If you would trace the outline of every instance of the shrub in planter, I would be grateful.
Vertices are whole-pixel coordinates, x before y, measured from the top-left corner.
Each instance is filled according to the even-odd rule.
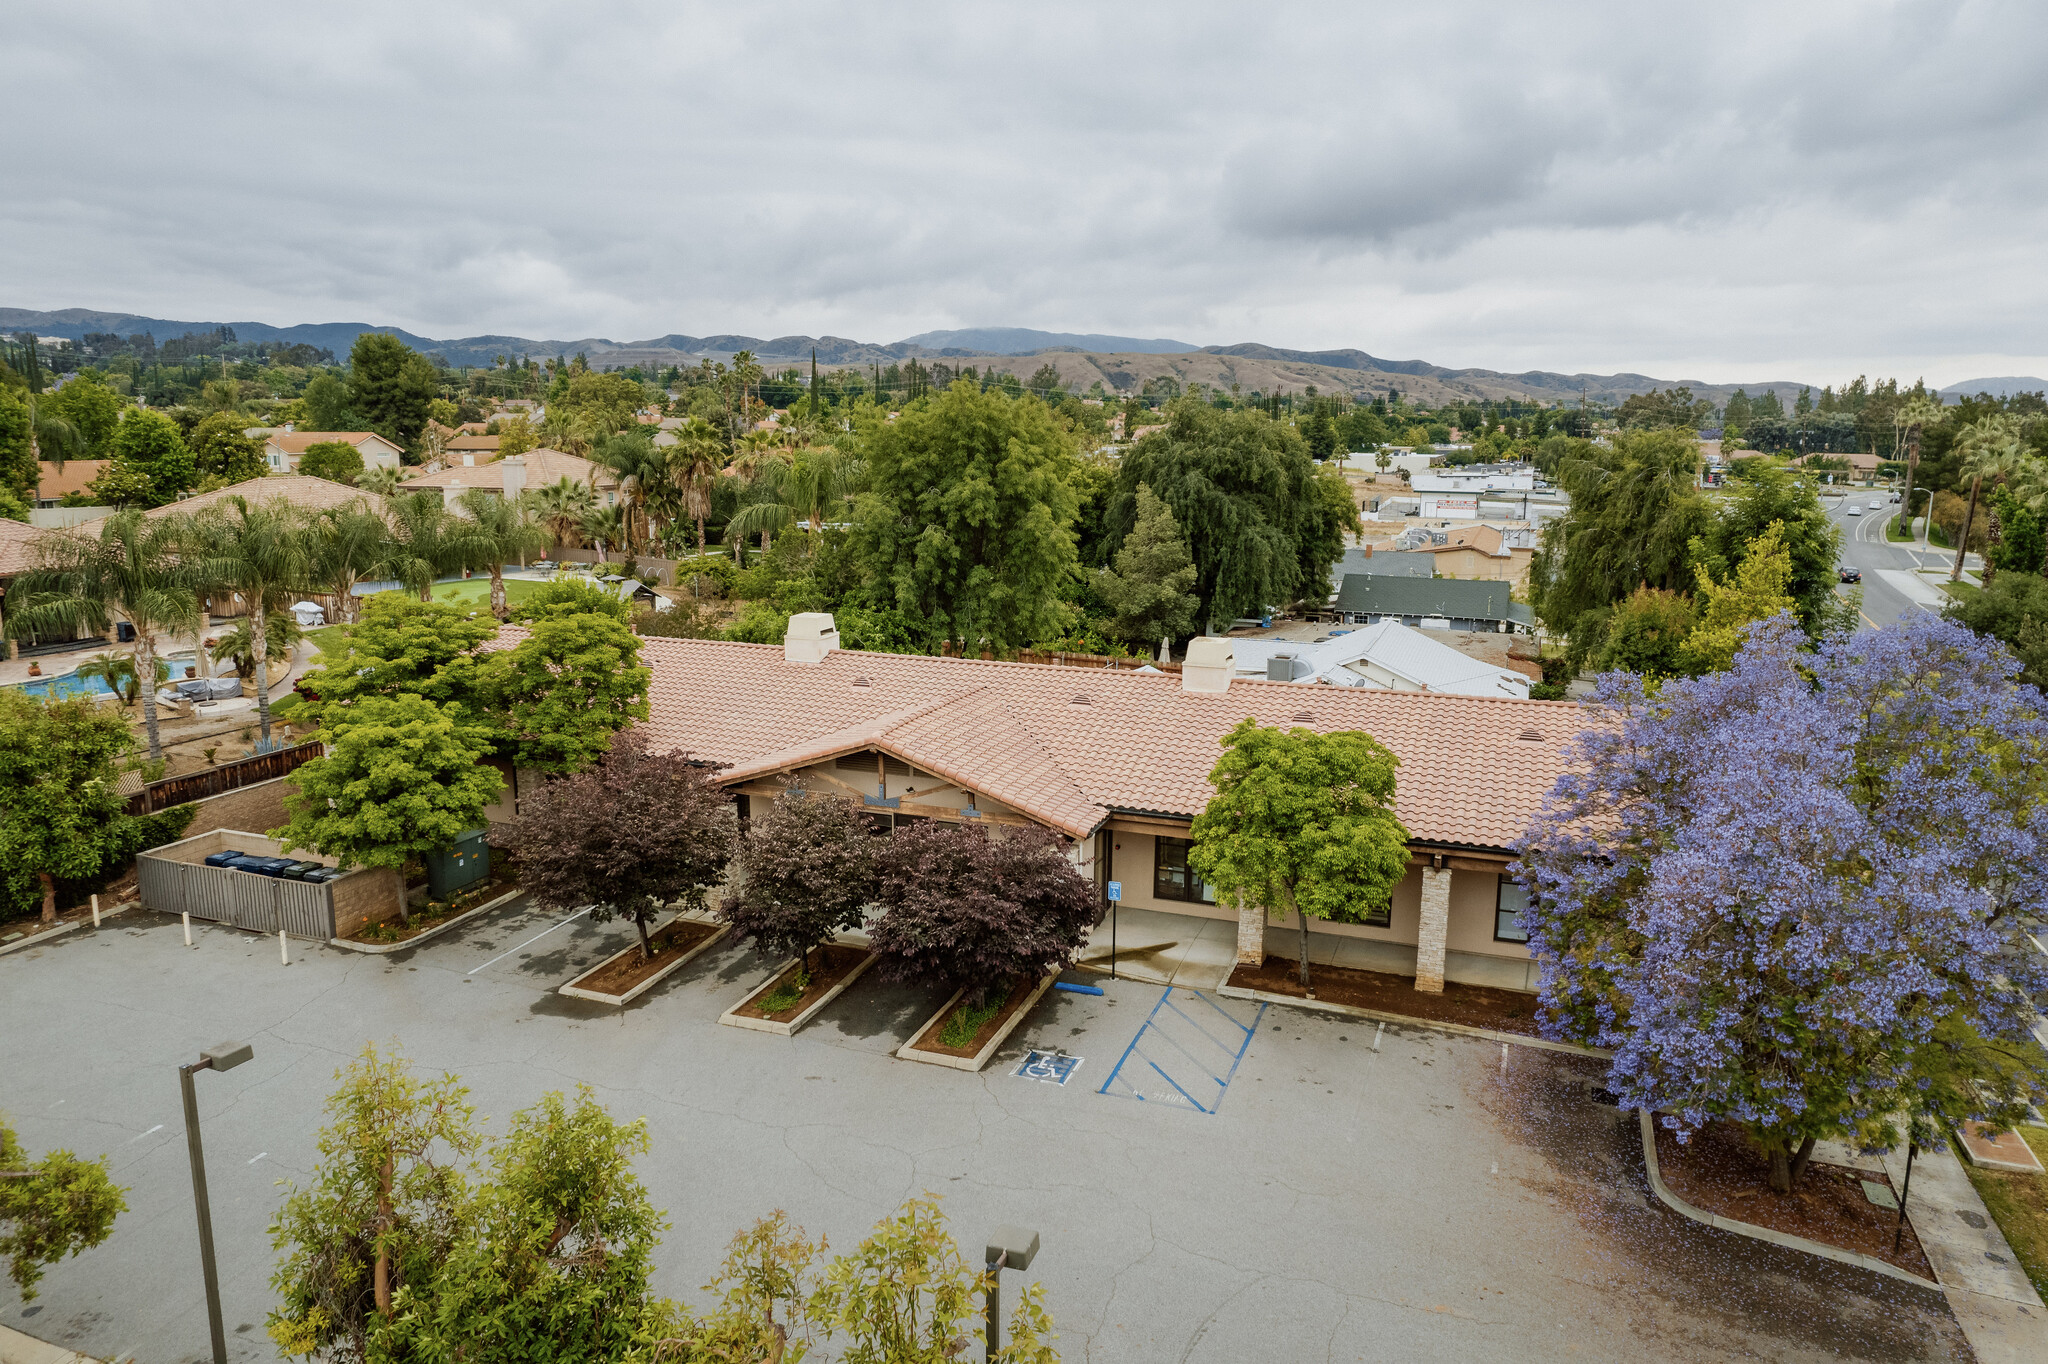
[[[858,806],[836,796],[793,789],[782,792],[762,815],[756,817],[742,842],[735,866],[736,889],[718,907],[719,916],[752,942],[756,949],[772,957],[801,956],[807,974],[811,951],[840,930],[859,927],[874,895],[877,840]]]
[[[984,832],[979,825],[932,822],[898,832],[881,853],[876,899],[885,911],[869,932],[885,978],[969,990],[976,1005],[1021,978],[1039,977],[1067,967],[1086,940],[1095,915],[1094,889],[1065,857],[1061,840],[1044,829],[1005,827]]]
[[[521,883],[539,903],[561,909],[590,904],[595,923],[626,916],[638,927],[643,960],[652,960],[647,923],[670,902],[700,907],[723,875],[737,840],[736,816],[728,799],[686,755],[647,753],[634,731],[627,731],[592,767],[554,783],[527,804],[519,824],[508,833]]]

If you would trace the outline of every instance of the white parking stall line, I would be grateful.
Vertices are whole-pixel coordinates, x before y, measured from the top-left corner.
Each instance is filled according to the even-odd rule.
[[[517,952],[588,913],[593,906],[586,906],[575,914],[509,950],[470,970],[467,974],[472,975]]]

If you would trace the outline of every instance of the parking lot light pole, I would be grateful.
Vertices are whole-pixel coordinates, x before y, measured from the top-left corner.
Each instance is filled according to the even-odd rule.
[[[1039,1249],[1040,1239],[1035,1231],[1004,1223],[991,1234],[985,1253],[989,1287],[985,1295],[985,1364],[993,1364],[1001,1348],[1000,1325],[1000,1271],[1005,1268],[1023,1271],[1029,1268]]]
[[[209,1205],[193,1074],[201,1070],[226,1071],[252,1058],[253,1050],[249,1043],[223,1042],[202,1052],[200,1060],[179,1066],[179,1073],[195,1201],[205,1291],[211,1334],[213,1364],[227,1364]]]

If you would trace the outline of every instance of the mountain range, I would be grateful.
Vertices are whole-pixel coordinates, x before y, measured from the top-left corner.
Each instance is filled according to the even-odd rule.
[[[33,310],[0,307],[0,332],[79,338],[89,332],[148,333],[158,341],[226,325],[244,342],[308,343],[343,356],[362,332],[387,332],[452,366],[490,366],[496,357],[586,355],[594,366],[686,366],[748,350],[769,366],[806,365],[813,355],[826,367],[885,365],[913,358],[1021,370],[1051,364],[1065,383],[1085,390],[1098,380],[1111,391],[1134,391],[1149,380],[1165,378],[1251,392],[1298,391],[1310,386],[1364,396],[1396,389],[1409,398],[1430,403],[1468,399],[1619,402],[1626,396],[1681,384],[1720,404],[1740,387],[1755,395],[1773,389],[1789,401],[1805,381],[1767,380],[1725,385],[1628,373],[1603,374],[1451,368],[1419,360],[1388,360],[1357,349],[1298,350],[1253,343],[1198,347],[1180,341],[992,327],[927,332],[892,343],[873,343],[832,336],[670,335],[622,343],[605,338],[541,339],[491,334],[440,340],[373,323],[322,323],[279,327],[268,323],[180,321],[93,309]],[[1981,385],[2044,386],[2039,379],[1974,380],[1942,391],[1976,393]]]

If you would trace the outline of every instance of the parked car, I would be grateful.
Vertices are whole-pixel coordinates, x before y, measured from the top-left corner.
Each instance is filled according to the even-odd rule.
[[[1839,581],[1846,584],[1860,583],[1861,579],[1860,569],[1850,566],[1843,566],[1838,569]]]

